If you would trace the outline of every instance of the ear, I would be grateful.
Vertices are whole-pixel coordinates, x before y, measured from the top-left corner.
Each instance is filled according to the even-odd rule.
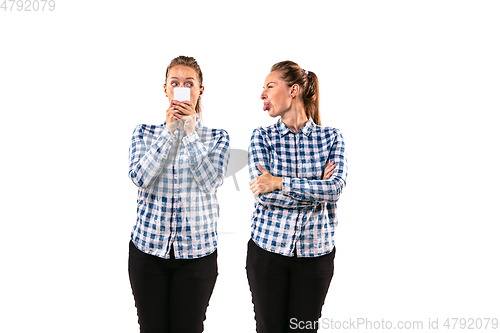
[[[300,92],[300,88],[298,84],[294,84],[290,89],[292,98],[293,97],[296,97],[299,93]]]
[[[167,97],[168,97],[166,88],[166,84],[163,84],[164,91]]]
[[[200,92],[199,96],[201,97],[201,96],[204,92],[204,86],[200,87]]]

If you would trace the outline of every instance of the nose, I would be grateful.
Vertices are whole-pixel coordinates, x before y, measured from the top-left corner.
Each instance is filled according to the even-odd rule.
[[[263,91],[260,97],[262,100],[268,99],[267,98],[267,93],[266,95],[265,91]]]

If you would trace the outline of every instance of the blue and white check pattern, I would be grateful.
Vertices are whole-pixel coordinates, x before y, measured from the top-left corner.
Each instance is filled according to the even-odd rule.
[[[260,127],[253,131],[249,149],[249,170],[251,180],[261,174],[257,167],[258,163],[275,177],[282,177],[282,189],[255,196],[255,209],[252,215],[252,228],[251,237],[257,245],[265,250],[287,256],[292,256],[296,248],[298,257],[315,257],[327,254],[333,250],[335,229],[338,223],[336,212],[336,203],[346,183],[347,171],[347,163],[344,152],[344,143],[342,135],[337,129],[318,126],[311,119],[296,133],[290,130],[281,119],[275,124],[266,128]],[[333,173],[328,180],[321,180],[327,161],[334,161],[336,166]]]
[[[129,177],[138,188],[137,209],[137,220],[131,235],[132,240],[138,249],[146,253],[168,259],[171,246],[173,246],[175,258],[187,259],[203,257],[214,252],[217,245],[217,224],[219,213],[219,207],[215,191],[223,183],[229,159],[229,137],[226,131],[204,127],[198,119],[194,132],[188,135],[181,128],[177,128],[172,134],[164,125],[139,125],[135,128],[129,152]]]

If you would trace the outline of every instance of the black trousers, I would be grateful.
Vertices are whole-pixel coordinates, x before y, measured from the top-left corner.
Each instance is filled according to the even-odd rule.
[[[317,332],[318,321],[321,316],[321,311],[333,275],[334,267],[335,247],[332,252],[324,256],[309,258],[288,257],[263,250],[250,239],[248,246],[246,269],[254,306],[257,332],[262,333],[309,332]]]
[[[196,259],[175,259],[171,250],[169,260],[144,253],[136,248],[131,240],[129,247],[129,276],[138,316],[141,333],[199,333],[203,331],[203,322],[206,318],[205,313],[218,275],[217,266],[217,251],[208,256]]]

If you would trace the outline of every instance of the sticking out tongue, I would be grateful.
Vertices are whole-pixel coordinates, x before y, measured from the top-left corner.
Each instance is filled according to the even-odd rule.
[[[264,103],[263,110],[264,111],[268,111],[270,107],[269,103]]]

